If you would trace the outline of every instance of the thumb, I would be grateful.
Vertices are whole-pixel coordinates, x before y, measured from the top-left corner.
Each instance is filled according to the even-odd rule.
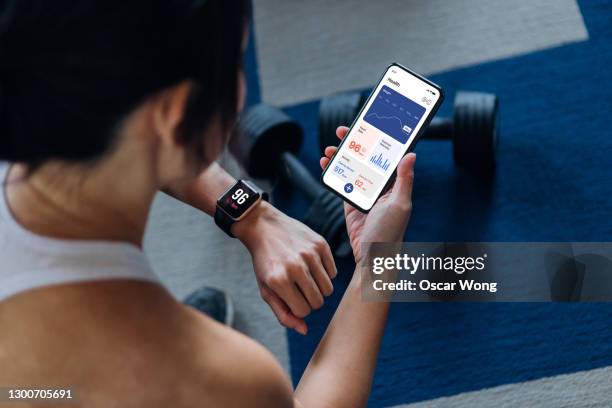
[[[416,154],[410,153],[402,158],[397,168],[397,173],[395,182],[391,193],[397,198],[411,200],[414,177],[414,167],[416,160]]]

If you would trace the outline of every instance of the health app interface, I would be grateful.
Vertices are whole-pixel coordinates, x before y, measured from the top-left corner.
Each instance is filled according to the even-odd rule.
[[[392,65],[386,72],[353,125],[341,147],[327,168],[322,182],[362,209],[370,210],[405,153],[410,147],[420,128],[437,105],[440,93],[435,87],[397,66]]]

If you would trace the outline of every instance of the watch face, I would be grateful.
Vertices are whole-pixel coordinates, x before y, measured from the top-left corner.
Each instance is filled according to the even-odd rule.
[[[257,201],[260,196],[260,193],[254,190],[241,180],[240,180],[222,197],[218,201],[219,206],[229,215],[233,218],[236,219],[242,215]]]

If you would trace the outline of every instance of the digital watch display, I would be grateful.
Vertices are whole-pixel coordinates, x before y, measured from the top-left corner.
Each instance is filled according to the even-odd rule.
[[[217,225],[229,235],[235,237],[231,232],[231,227],[234,223],[239,221],[247,215],[264,197],[265,193],[252,183],[244,180],[238,180],[235,184],[226,191],[218,200],[214,218]]]

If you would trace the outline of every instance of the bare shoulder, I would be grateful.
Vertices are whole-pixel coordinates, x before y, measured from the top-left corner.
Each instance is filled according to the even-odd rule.
[[[184,309],[186,340],[179,350],[179,365],[185,369],[185,375],[181,376],[191,385],[184,389],[185,395],[191,395],[192,401],[201,403],[204,399],[212,406],[237,407],[293,407],[293,394],[289,378],[272,354],[261,345],[244,335],[220,324],[187,307],[180,306]]]
[[[67,285],[33,291],[0,303],[0,325],[13,328],[0,336],[0,383],[15,385],[56,383],[70,386],[78,390],[78,401],[72,406],[92,408],[120,406],[124,408],[191,407],[293,407],[291,385],[287,376],[273,356],[263,347],[247,337],[218,323],[194,310],[180,304],[161,287],[132,282],[108,282],[92,284]]]

